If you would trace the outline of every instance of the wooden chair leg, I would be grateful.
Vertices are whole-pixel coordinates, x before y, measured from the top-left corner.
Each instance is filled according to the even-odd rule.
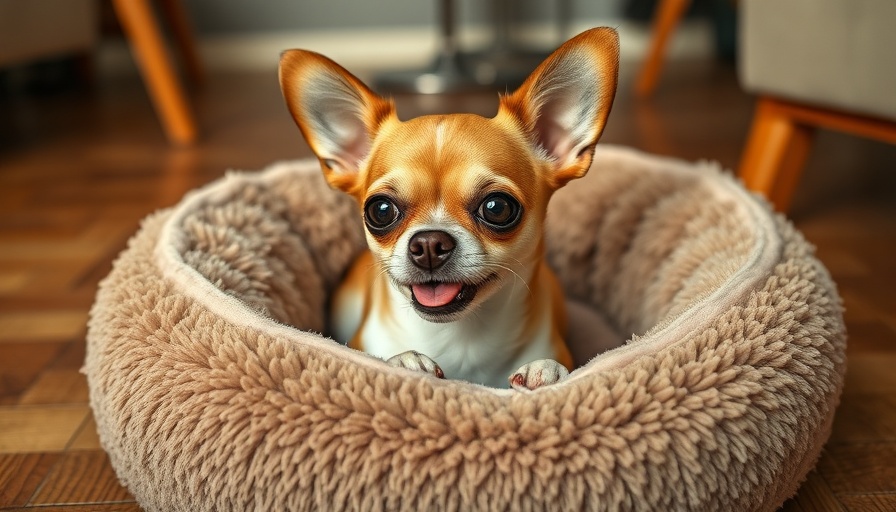
[[[115,11],[128,38],[151,97],[169,140],[175,143],[187,145],[195,142],[197,135],[196,124],[185,95],[166,49],[159,27],[148,0],[112,0]]]
[[[183,7],[182,0],[161,0],[160,4],[164,17],[171,28],[183,60],[187,73],[194,84],[202,86],[205,82],[205,74],[201,59],[198,52],[190,21]]]
[[[648,53],[636,83],[636,94],[641,97],[647,97],[651,96],[656,87],[662,67],[667,41],[681,20],[690,4],[690,0],[660,0],[657,6],[652,25],[652,38]]]
[[[747,188],[763,194],[769,199],[778,211],[786,212],[789,206],[812,142],[814,129],[808,125],[800,123],[788,114],[786,109],[779,108],[775,101],[765,98],[759,98],[752,126],[746,147],[740,163],[739,174]]]

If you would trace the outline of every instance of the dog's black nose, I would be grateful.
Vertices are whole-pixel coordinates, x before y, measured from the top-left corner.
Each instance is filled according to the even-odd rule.
[[[416,234],[410,240],[408,249],[411,260],[418,268],[425,270],[432,271],[442,266],[450,257],[456,245],[455,239],[450,235],[443,231],[424,231]]]

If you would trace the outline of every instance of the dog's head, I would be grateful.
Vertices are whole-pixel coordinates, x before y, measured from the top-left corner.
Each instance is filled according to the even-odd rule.
[[[453,320],[518,278],[528,283],[543,253],[542,234],[547,202],[554,191],[588,171],[615,94],[618,64],[618,35],[610,28],[589,29],[564,44],[543,62],[514,93],[501,97],[498,115],[491,119],[469,114],[426,116],[403,122],[397,118],[393,103],[376,95],[358,79],[327,58],[313,52],[290,50],[281,55],[280,83],[290,111],[315,154],[330,185],[355,197],[361,207],[370,249],[392,281],[424,319],[441,322]]]

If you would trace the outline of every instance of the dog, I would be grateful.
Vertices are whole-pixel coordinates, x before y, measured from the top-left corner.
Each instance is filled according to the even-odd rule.
[[[369,248],[357,258],[333,297],[330,328],[335,339],[386,360],[393,365],[495,387],[534,389],[561,381],[572,369],[573,361],[565,341],[566,317],[563,294],[545,260],[543,232],[548,201],[555,191],[588,172],[616,92],[620,41],[614,29],[596,27],[568,40],[539,65],[514,93],[501,96],[497,115],[490,119],[471,114],[431,115],[400,122],[392,101],[378,96],[348,71],[324,56],[305,50],[286,50],[280,58],[279,81],[289,110],[316,157],[330,186],[357,199]]]

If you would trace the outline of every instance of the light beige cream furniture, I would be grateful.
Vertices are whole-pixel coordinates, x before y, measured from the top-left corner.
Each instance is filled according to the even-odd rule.
[[[817,128],[831,129],[896,144],[896,0],[748,0],[740,2],[739,75],[744,88],[758,97],[754,120],[738,172],[748,187],[766,195],[779,211],[787,211]]]

